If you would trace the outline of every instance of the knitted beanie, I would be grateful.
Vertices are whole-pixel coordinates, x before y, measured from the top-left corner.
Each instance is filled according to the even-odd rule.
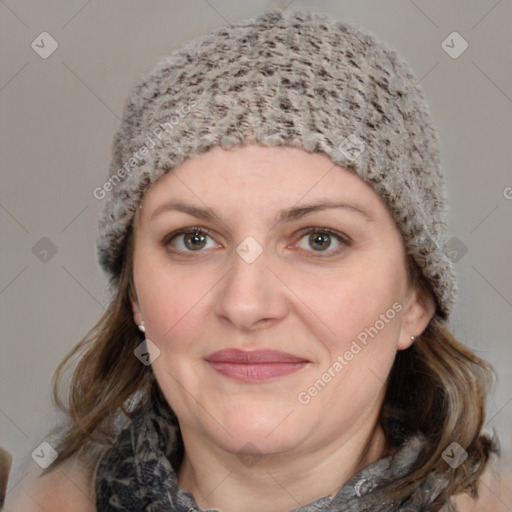
[[[446,191],[440,161],[438,139],[424,95],[408,65],[397,52],[352,24],[335,20],[322,13],[300,10],[284,12],[274,8],[250,19],[244,19],[195,39],[161,59],[152,70],[137,83],[125,104],[122,123],[113,141],[111,165],[108,180],[94,191],[94,196],[105,201],[100,217],[97,243],[100,264],[116,287],[121,271],[126,239],[143,196],[150,186],[183,162],[218,146],[228,149],[252,143],[268,146],[289,146],[327,155],[333,163],[353,171],[382,198],[402,234],[407,253],[411,255],[434,295],[438,315],[442,321],[448,318],[456,298],[457,288],[453,266],[447,252]]]

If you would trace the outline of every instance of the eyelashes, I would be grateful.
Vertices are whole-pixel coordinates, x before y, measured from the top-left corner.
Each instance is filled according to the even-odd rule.
[[[305,237],[309,235],[305,243],[306,248],[302,247],[301,251],[312,253],[311,257],[327,257],[336,255],[343,251],[346,247],[352,245],[349,237],[330,228],[316,226],[302,229],[294,235],[294,243],[302,241]],[[161,244],[174,253],[190,255],[197,253],[205,252],[205,249],[218,247],[215,242],[208,248],[206,239],[210,238],[213,242],[213,233],[206,228],[193,226],[177,230],[165,236]],[[336,248],[332,250],[333,240],[339,244]],[[181,248],[176,247],[176,241],[181,241]],[[313,249],[316,246],[318,250]]]
[[[163,245],[168,247],[173,246],[172,242],[179,237],[187,236],[188,235],[192,235],[190,238],[199,249],[197,250],[186,251],[180,250],[182,252],[201,252],[202,247],[199,247],[199,244],[208,237],[211,238],[210,231],[205,228],[195,227],[189,227],[180,229],[172,233],[165,237],[163,241]]]
[[[328,256],[337,255],[350,244],[348,237],[332,229],[324,227],[308,227],[299,231],[296,238],[300,241],[309,235],[309,237],[306,241],[306,243],[310,248],[314,244],[322,244],[321,240],[328,241],[327,247],[324,247],[319,250],[308,251],[308,249],[304,249],[305,251],[313,253],[316,258],[316,256],[325,257],[322,253],[326,253]],[[333,239],[337,241],[339,245],[336,249],[331,249],[332,241]]]

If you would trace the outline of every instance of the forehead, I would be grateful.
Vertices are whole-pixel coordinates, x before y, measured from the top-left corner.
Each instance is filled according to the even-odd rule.
[[[186,161],[171,171],[150,187],[143,199],[143,206],[145,211],[157,208],[162,202],[172,200],[184,200],[199,204],[223,208],[230,204],[236,203],[241,207],[260,206],[277,207],[315,200],[350,200],[365,204],[377,213],[382,213],[385,207],[381,199],[369,184],[365,182],[351,170],[336,165],[325,155],[318,153],[310,153],[300,148],[282,146],[276,147],[268,147],[253,144],[227,150],[218,146],[208,152]]]

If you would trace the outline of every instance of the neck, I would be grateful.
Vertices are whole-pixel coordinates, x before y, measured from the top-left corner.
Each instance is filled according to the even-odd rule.
[[[182,433],[186,450],[178,475],[179,487],[190,491],[201,508],[218,508],[225,512],[235,512],[242,510],[249,512],[257,512],[264,510],[271,512],[280,512],[300,507],[326,496],[333,497],[342,486],[353,476],[362,469],[390,452],[384,433],[376,420],[365,428],[360,425],[354,425],[352,431],[340,436],[332,443],[300,455],[289,453],[262,456],[250,467],[242,462],[236,454],[223,452],[219,457],[219,448],[182,428]]]

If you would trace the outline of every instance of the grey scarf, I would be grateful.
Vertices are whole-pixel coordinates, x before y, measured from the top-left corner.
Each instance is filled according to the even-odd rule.
[[[190,492],[179,488],[175,468],[179,467],[183,452],[183,445],[176,417],[167,405],[155,403],[139,410],[129,425],[119,434],[114,445],[103,454],[98,467],[96,479],[96,502],[98,512],[117,512],[121,511],[140,512],[202,512]],[[430,512],[437,509],[428,507],[438,494],[434,491],[437,486],[428,481],[423,482],[405,502],[395,503],[387,498],[380,490],[383,485],[407,474],[421,452],[423,442],[421,437],[413,436],[408,439],[395,454],[381,459],[363,469],[341,488],[334,498],[324,497],[296,509],[292,512]],[[215,512],[219,509],[207,509],[207,512]]]

